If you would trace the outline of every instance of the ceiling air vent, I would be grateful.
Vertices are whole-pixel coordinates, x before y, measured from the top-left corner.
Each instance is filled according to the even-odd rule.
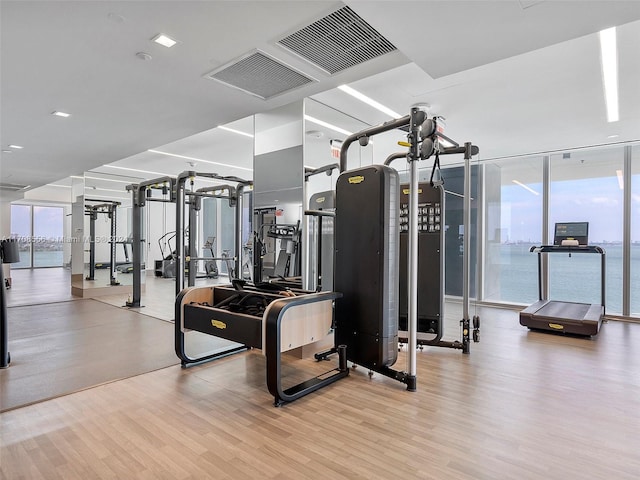
[[[309,61],[329,74],[333,74],[396,50],[397,48],[350,8],[346,6],[295,32],[276,42],[280,45]]]
[[[273,58],[259,51],[254,51],[205,75],[207,77],[261,98],[265,100],[275,96],[316,81],[277,61]]]

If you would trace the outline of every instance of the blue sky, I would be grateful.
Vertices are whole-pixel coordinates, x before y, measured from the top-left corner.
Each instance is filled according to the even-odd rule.
[[[589,221],[589,239],[592,243],[603,242],[621,242],[623,225],[623,192],[620,188],[617,177],[611,177],[552,182],[550,189],[550,231],[553,232],[553,225],[557,222]],[[506,185],[502,187],[502,210],[501,227],[503,231],[503,242],[508,238],[509,241],[540,242],[542,195],[542,185],[538,183],[526,185],[540,195],[535,194],[518,185]],[[640,241],[640,221],[633,222],[633,217],[640,217],[640,175],[633,176],[632,208],[632,240]]]

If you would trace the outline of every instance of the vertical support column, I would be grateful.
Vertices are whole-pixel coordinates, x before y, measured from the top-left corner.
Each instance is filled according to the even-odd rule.
[[[2,255],[0,255],[0,369],[8,368],[10,361],[10,354],[8,348],[7,308],[6,304],[4,278],[4,270],[3,266]]]
[[[478,179],[476,199],[476,220],[478,236],[476,248],[476,301],[479,302],[484,299],[484,267],[483,269],[486,248],[485,219],[486,215],[485,188],[485,165],[478,165]]]
[[[141,286],[142,264],[141,260],[142,254],[142,222],[141,209],[144,205],[144,199],[145,189],[136,185],[131,185],[132,201],[132,261],[133,273],[132,296],[131,300],[126,302],[126,306],[136,308],[141,307]]]
[[[90,255],[89,276],[85,279],[91,281],[95,280],[95,224],[97,217],[97,213],[92,207],[89,214],[90,224],[90,234],[89,232],[90,240]]]
[[[542,211],[542,245],[548,244],[550,236],[549,231],[549,214],[550,192],[550,156],[543,156],[543,175],[542,184],[543,188]],[[543,253],[541,260],[542,264],[539,264],[540,286],[540,299],[549,299],[549,260],[548,253]]]
[[[181,175],[177,177],[176,188],[176,231],[175,236],[176,246],[175,267],[176,265],[175,286],[176,297],[185,287],[184,274],[185,266],[184,237],[185,223],[184,219],[185,197],[185,186],[186,176]]]
[[[242,267],[243,245],[243,219],[244,197],[244,185],[240,184],[236,190],[237,200],[236,198],[235,215],[235,260],[234,267],[235,271],[234,274],[235,278],[242,279]]]
[[[196,241],[198,234],[197,211],[199,199],[198,197],[191,195],[188,202],[189,207],[189,228],[188,251],[188,262],[185,257],[185,264],[188,265],[188,281],[187,285],[190,287],[195,285],[197,269],[197,261],[190,259],[193,257],[198,257],[199,252],[197,252]],[[215,253],[214,251],[214,256],[218,256]]]
[[[109,214],[111,221],[110,242],[110,285],[114,286],[119,284],[116,277],[116,252],[117,242],[116,244],[117,236],[117,204],[111,204],[109,208]]]
[[[417,160],[410,161],[410,192],[409,199],[408,262],[408,292],[409,296],[408,301],[408,347],[409,357],[408,371],[410,376],[416,376],[417,369],[416,360],[417,338],[417,314],[418,296],[417,294],[418,282],[418,175]]]
[[[622,316],[631,316],[631,297],[630,293],[631,289],[631,224],[632,172],[632,147],[628,144],[624,149],[623,186],[623,256],[622,260],[623,268],[623,293]]]
[[[410,166],[409,199],[408,245],[407,266],[408,277],[407,281],[408,289],[408,349],[407,368],[408,374],[407,389],[413,391],[417,389],[417,367],[416,356],[417,344],[418,270],[418,168],[417,163],[420,158],[419,144],[421,126],[427,114],[414,106],[411,111],[408,139],[410,144],[409,154],[407,156]]]
[[[601,256],[601,304],[603,307],[603,314],[606,315],[606,305],[605,307],[606,301],[606,253],[603,248]]]
[[[464,192],[463,205],[463,316],[462,320],[463,342],[463,353],[469,354],[469,337],[470,323],[469,308],[470,286],[470,243],[471,221],[471,170],[470,166],[471,154],[471,143],[465,143],[464,166],[464,181],[463,188]]]

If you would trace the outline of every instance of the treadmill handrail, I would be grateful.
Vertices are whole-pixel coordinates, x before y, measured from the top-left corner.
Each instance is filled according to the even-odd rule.
[[[542,253],[570,253],[596,253],[601,255],[601,304],[603,308],[603,316],[606,311],[605,301],[606,293],[606,252],[602,247],[593,245],[582,246],[568,245],[543,245],[539,246],[531,246],[530,252],[538,254],[538,280],[539,300],[548,300],[543,298],[542,285]]]
[[[606,252],[602,247],[593,245],[546,245],[542,245],[540,246],[533,246],[530,248],[530,252],[541,253],[592,253],[605,254]]]

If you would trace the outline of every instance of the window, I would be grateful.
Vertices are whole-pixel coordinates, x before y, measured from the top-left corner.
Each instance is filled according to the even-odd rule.
[[[20,252],[20,262],[12,265],[12,268],[47,267],[63,265],[63,243],[64,211],[62,207],[53,207],[22,205],[11,205],[11,236],[19,238]]]
[[[11,236],[18,239],[20,254],[20,262],[12,264],[11,268],[31,268],[31,207],[27,205],[11,205]]]
[[[551,178],[549,208],[549,231],[552,236],[555,222],[589,221],[589,244],[603,247],[606,252],[606,312],[612,314],[622,314],[622,274],[623,200],[622,177],[624,154],[623,148],[617,147],[551,155]],[[549,284],[551,299],[589,303],[600,303],[600,255],[568,254],[549,257]]]
[[[631,265],[630,272],[631,276],[630,289],[630,312],[632,316],[640,316],[640,145],[636,145],[632,149],[631,171],[632,175],[631,184],[631,251]]]
[[[538,299],[538,278],[537,255],[530,252],[530,246],[541,244],[543,191],[542,184],[542,156],[529,158],[507,159],[488,162],[484,165],[485,229],[485,250],[484,299],[489,301],[531,304]]]
[[[63,209],[59,207],[53,207],[33,206],[33,267],[40,267],[63,266],[63,224],[64,218]]]

